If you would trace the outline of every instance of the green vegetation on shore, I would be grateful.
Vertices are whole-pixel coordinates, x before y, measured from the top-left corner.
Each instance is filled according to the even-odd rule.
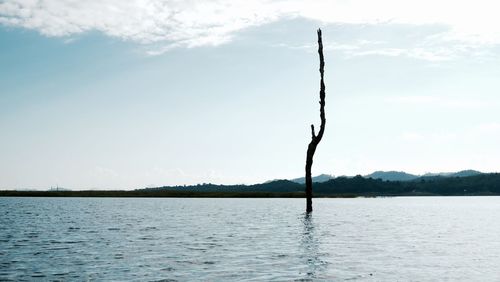
[[[314,196],[319,197],[354,197],[363,196],[367,197],[382,196],[421,196],[426,195],[447,196],[470,195],[500,195],[500,173],[492,173],[461,177],[444,177],[440,176],[426,177],[421,177],[411,181],[386,181],[379,179],[365,178],[360,176],[350,177],[338,177],[325,182],[314,184]],[[10,190],[0,191],[0,196],[58,197],[223,197],[234,198],[239,197],[243,198],[248,197],[263,198],[280,197],[285,198],[304,197],[304,185],[286,180],[278,180],[270,182],[252,185],[224,185],[202,184],[187,186],[170,186],[132,190],[133,191],[115,190],[60,191],[14,191]]]
[[[145,197],[143,198],[152,197],[199,197],[228,198],[270,198],[274,197],[291,198],[297,198],[304,197],[304,192],[290,193],[258,192],[211,192],[189,191],[176,191],[160,190],[156,191],[136,190],[129,191],[123,190],[94,190],[72,191],[18,191],[4,190],[0,192],[0,196],[25,197]]]

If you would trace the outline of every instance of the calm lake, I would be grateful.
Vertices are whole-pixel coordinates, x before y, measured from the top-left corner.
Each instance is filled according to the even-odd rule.
[[[275,280],[317,280],[420,281],[449,280],[454,281],[500,281],[500,197],[398,197],[392,198],[315,199],[313,216],[305,217],[305,199],[241,199],[129,198],[0,198],[0,280],[91,280],[122,281],[126,280],[149,281],[164,280],[173,281],[202,280],[206,281]]]

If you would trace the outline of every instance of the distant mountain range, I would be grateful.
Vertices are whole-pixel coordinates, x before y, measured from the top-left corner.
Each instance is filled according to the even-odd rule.
[[[413,174],[402,171],[376,171],[362,177],[367,178],[380,179],[386,181],[411,181],[423,177],[427,178],[436,177],[465,177],[477,175],[483,173],[476,170],[469,169],[456,172],[448,172],[428,173],[420,175]],[[335,176],[328,174],[322,174],[313,177],[312,180],[315,183],[322,183],[335,178]],[[300,184],[305,184],[305,177],[301,177],[288,180]],[[272,180],[265,182],[268,183],[276,180]]]
[[[471,172],[448,173],[441,175],[422,176],[410,181],[386,181],[381,179],[367,178],[359,175],[352,177],[337,177],[324,182],[315,183],[313,188],[315,197],[366,197],[389,196],[462,196],[495,195],[500,196],[500,173],[482,173],[469,176],[462,176],[472,173]],[[16,191],[12,190],[0,191],[0,196],[61,197],[288,197],[304,197],[304,185],[287,180],[277,180],[272,182],[250,185],[225,185],[203,184],[184,186],[167,186],[126,191],[95,190],[81,191]]]
[[[396,171],[376,171],[372,173],[363,177],[367,178],[380,179],[386,181],[410,181],[415,179],[419,177],[418,175],[415,175],[404,172]]]
[[[428,173],[421,175],[417,175],[408,173],[401,171],[376,171],[370,174],[361,177],[367,178],[378,179],[386,181],[410,181],[419,179],[424,178],[426,179],[442,177],[467,177],[482,174],[482,172],[474,170],[464,170],[457,172]],[[312,177],[313,183],[322,183],[336,178],[332,175],[328,174],[322,174]],[[301,184],[305,184],[305,177],[298,177],[300,178],[288,179],[288,180],[295,183]],[[275,181],[279,179],[273,179],[264,183],[270,183]],[[348,176],[341,176],[343,177],[352,178]]]
[[[450,195],[500,195],[500,173],[483,173],[471,170],[452,173],[441,173],[418,175],[414,175],[403,172],[390,171],[386,172],[375,172],[369,175],[349,177],[344,176],[336,177],[329,175],[321,175],[315,178],[317,181],[326,180],[322,182],[316,182],[314,186],[314,194],[319,197],[380,196],[387,196]],[[288,197],[303,196],[304,190],[303,178],[289,180],[277,180],[259,184],[249,185],[226,185],[204,184],[185,186],[168,186],[135,190],[139,193],[148,193],[152,195],[164,193],[182,192],[205,193],[219,193],[215,196],[237,195],[243,197],[250,195],[255,196],[254,192],[267,197]]]
[[[500,195],[500,173],[482,173],[471,169],[452,173],[429,173],[422,175],[414,175],[403,172],[391,171],[378,171],[365,176],[358,175],[353,177],[342,176],[336,177],[329,175],[320,175],[315,178],[314,193],[316,197],[401,196],[423,196],[438,195],[443,196],[476,195]],[[291,180],[275,180],[259,184],[247,185],[228,185],[204,184],[176,186],[168,186],[140,189],[129,191],[62,191],[57,189],[50,191],[0,191],[0,196],[23,196],[100,197],[304,197],[303,177]]]
[[[475,170],[465,170],[457,172],[435,173],[427,173],[423,175],[416,175],[398,171],[377,171],[363,177],[367,178],[380,179],[386,181],[410,181],[423,178],[427,179],[431,178],[448,177],[467,177],[481,174],[483,173]]]
[[[328,181],[334,178],[336,178],[332,175],[325,174],[321,174],[319,175],[311,178],[314,183],[320,183]],[[305,177],[301,177],[299,178],[291,179],[290,181],[300,184],[305,184]]]
[[[427,173],[422,176],[425,177],[433,177],[437,176],[448,177],[466,177],[473,176],[481,174],[483,174],[482,172],[473,170],[463,170],[463,171],[448,173]]]

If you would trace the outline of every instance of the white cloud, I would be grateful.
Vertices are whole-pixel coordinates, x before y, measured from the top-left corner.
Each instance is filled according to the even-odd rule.
[[[449,27],[449,31],[438,35],[441,40],[453,42],[465,42],[466,46],[491,44],[495,45],[500,43],[500,17],[496,16],[500,6],[499,2],[491,0],[461,1],[443,0],[439,1],[423,0],[418,1],[388,0],[371,1],[363,0],[324,0],[316,1],[294,0],[216,0],[212,1],[200,0],[138,0],[132,1],[110,0],[5,0],[0,2],[0,24],[22,27],[38,31],[47,36],[68,36],[92,30],[96,30],[111,36],[144,44],[162,43],[162,47],[150,52],[157,53],[179,46],[190,47],[209,45],[217,45],[230,41],[234,33],[245,28],[272,22],[285,17],[300,17],[328,23],[345,24],[371,24],[388,23],[417,25],[430,24],[441,24]],[[365,55],[372,54],[380,54],[394,56],[404,55],[427,60],[442,60],[451,57],[443,51],[433,52],[419,48],[407,50],[387,48],[365,51]]]
[[[302,16],[327,22],[334,22],[358,24],[394,23],[409,24],[443,24],[451,27],[451,31],[448,35],[448,40],[460,40],[481,43],[498,43],[500,39],[500,30],[498,14],[500,3],[494,0],[461,1],[445,0],[423,0],[417,1],[405,0],[384,0],[374,1],[358,0],[342,1],[318,1],[303,3],[300,12]]]
[[[276,20],[281,14],[276,12],[275,4],[268,1],[217,1],[141,0],[131,1],[109,0],[88,0],[84,1],[64,0],[8,0],[0,3],[0,23],[7,25],[16,26],[37,30],[46,36],[66,36],[91,30],[97,30],[111,36],[142,43],[165,42],[191,47],[202,45],[217,45],[228,41],[234,32],[243,28]]]

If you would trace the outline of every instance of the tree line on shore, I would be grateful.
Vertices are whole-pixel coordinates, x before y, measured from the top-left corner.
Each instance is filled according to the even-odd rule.
[[[500,195],[500,173],[490,173],[464,177],[420,177],[411,181],[386,181],[379,179],[368,178],[358,175],[354,177],[337,177],[325,182],[315,183],[315,196],[340,196],[344,195],[357,196],[424,195]],[[304,191],[304,185],[287,180],[277,180],[271,182],[252,185],[226,185],[202,184],[187,186],[167,186],[155,188],[150,188],[142,189],[145,191],[185,191],[208,192],[261,192],[284,193],[294,193]]]
[[[322,183],[315,183],[315,197],[353,197],[364,196],[368,197],[377,196],[423,196],[427,195],[446,196],[471,195],[500,195],[500,173],[490,173],[464,177],[421,177],[411,181],[387,181],[359,176],[351,177],[338,177]],[[304,185],[287,180],[277,180],[269,182],[251,185],[218,185],[209,183],[186,186],[167,186],[152,188],[137,189],[132,191],[116,190],[60,191],[0,191],[0,196],[38,196],[83,197],[304,197]]]

